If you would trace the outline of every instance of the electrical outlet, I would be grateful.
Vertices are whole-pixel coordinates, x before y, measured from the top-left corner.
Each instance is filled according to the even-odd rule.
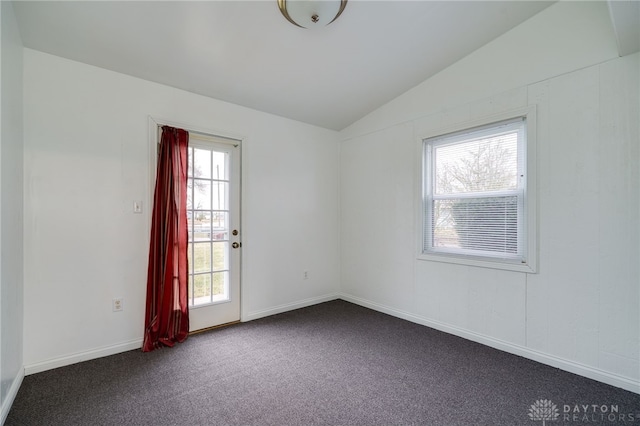
[[[308,271],[304,271],[303,274],[303,279],[305,279],[305,280],[309,278],[309,274]]]
[[[114,298],[113,301],[112,308],[113,306],[113,312],[123,311],[123,299],[121,298]]]

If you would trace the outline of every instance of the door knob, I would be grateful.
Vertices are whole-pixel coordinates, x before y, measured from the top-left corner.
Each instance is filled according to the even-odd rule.
[[[237,242],[233,242],[232,245],[233,248],[236,249],[240,247],[240,244]]]

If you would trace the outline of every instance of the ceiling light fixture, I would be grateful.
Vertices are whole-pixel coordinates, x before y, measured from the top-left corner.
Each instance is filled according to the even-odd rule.
[[[348,0],[277,0],[279,9],[283,15],[288,21],[297,26],[303,28],[319,28],[328,25],[337,19],[344,10]]]

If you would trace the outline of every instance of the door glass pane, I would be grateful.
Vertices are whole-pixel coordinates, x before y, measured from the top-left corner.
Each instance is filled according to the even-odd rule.
[[[213,151],[213,167],[212,169],[213,173],[212,178],[218,180],[228,180],[226,163],[227,159],[227,154],[223,152],[217,152]]]
[[[193,208],[197,210],[211,210],[211,190],[212,182],[208,180],[198,179],[194,179],[194,183]]]
[[[212,231],[211,224],[211,211],[192,211],[193,219],[193,240],[197,242],[202,241],[209,241],[211,236]]]
[[[194,167],[193,176],[197,178],[204,178],[209,179],[212,177],[211,172],[211,151],[202,149],[194,148]]]
[[[194,276],[194,304],[196,305],[206,303],[211,303],[212,299],[211,298],[212,293],[211,282],[211,274],[198,274]]]
[[[211,245],[210,241],[205,243],[193,243],[193,270],[195,273],[202,272],[207,272],[211,271]]]
[[[193,186],[194,184],[193,179],[189,178],[187,180],[187,209],[189,210],[193,209]]]
[[[214,230],[228,230],[228,212],[220,211],[215,211],[217,212],[213,212],[212,222],[212,226]]]
[[[212,222],[212,236],[214,241],[229,240],[228,216],[228,212],[214,212]]]
[[[213,198],[212,203],[213,201],[212,210],[226,210],[227,206],[228,182],[213,182],[211,187]]]
[[[227,300],[226,294],[228,294],[229,275],[228,271],[223,271],[221,272],[217,272],[213,274],[213,297],[214,301]]]
[[[227,256],[228,250],[228,242],[214,242],[213,245],[214,260],[213,261],[213,270],[215,271],[228,270],[228,260]]]
[[[193,211],[188,210],[187,213],[187,220],[188,240],[192,242],[193,236]]]

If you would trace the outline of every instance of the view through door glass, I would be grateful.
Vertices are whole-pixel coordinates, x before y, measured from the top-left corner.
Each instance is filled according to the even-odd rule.
[[[189,275],[189,299],[190,327],[192,331],[239,320],[239,244],[240,240],[239,225],[239,157],[238,145],[216,142],[216,138],[191,133],[189,144],[189,160],[187,190],[187,214],[189,234],[188,253]]]

